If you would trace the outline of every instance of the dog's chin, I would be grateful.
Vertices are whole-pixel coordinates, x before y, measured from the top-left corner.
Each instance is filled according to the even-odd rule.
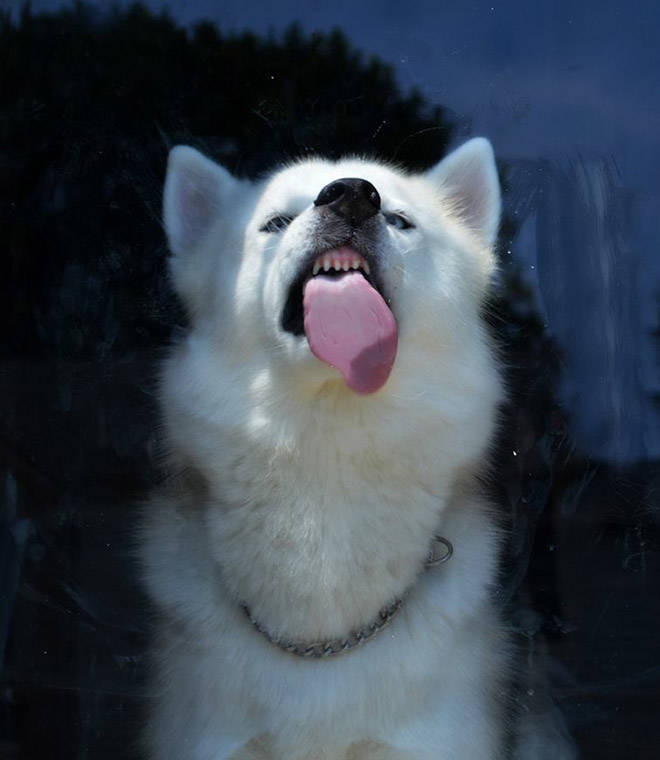
[[[289,398],[297,402],[308,402],[313,405],[323,401],[329,403],[334,413],[338,413],[340,409],[355,410],[356,405],[372,405],[376,399],[382,400],[392,388],[392,378],[375,394],[358,393],[349,386],[339,369],[320,360],[312,352],[305,336],[293,336],[287,333],[279,332],[280,345],[286,348],[277,354],[278,358],[270,363],[270,376],[274,384],[273,388],[280,398]],[[398,359],[392,374],[399,363]]]
[[[336,393],[345,393],[354,394],[346,384],[340,372],[335,368],[321,361],[312,353],[305,336],[295,336],[282,332],[280,336],[282,345],[287,347],[276,363],[270,365],[283,393],[300,399],[305,398],[312,400],[331,389]]]

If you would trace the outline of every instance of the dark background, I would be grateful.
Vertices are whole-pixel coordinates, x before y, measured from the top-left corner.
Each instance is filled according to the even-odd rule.
[[[499,590],[527,660],[545,672],[562,720],[584,758],[660,757],[660,519],[659,234],[657,176],[660,135],[658,20],[653,4],[538,4],[533,11],[466,2],[461,10],[419,2],[403,9],[339,3],[333,18],[324,10],[228,3],[218,24],[194,21],[213,12],[212,4],[175,2],[169,15],[153,7],[69,5],[52,1],[0,10],[0,227],[5,274],[0,280],[0,489],[0,758],[133,758],[144,706],[143,689],[149,614],[136,583],[132,531],[138,504],[158,478],[155,366],[174,331],[186,322],[167,285],[160,201],[167,150],[176,143],[194,144],[240,176],[254,177],[290,156],[363,152],[421,170],[473,133],[491,137],[499,159],[506,208],[499,244],[502,277],[485,316],[505,352],[510,399],[495,452],[493,493],[512,529]],[[526,707],[536,687],[523,684],[519,699]]]

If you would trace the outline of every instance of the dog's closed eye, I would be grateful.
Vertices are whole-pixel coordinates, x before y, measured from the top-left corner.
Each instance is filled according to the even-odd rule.
[[[399,212],[383,212],[386,222],[397,229],[402,230],[406,230],[414,228],[415,226],[405,215]]]
[[[281,232],[287,228],[293,220],[293,216],[285,214],[280,214],[274,216],[267,220],[265,224],[260,229],[261,232],[272,233],[277,233]]]

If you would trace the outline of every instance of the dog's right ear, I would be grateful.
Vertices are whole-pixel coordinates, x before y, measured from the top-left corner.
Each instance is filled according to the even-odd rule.
[[[195,249],[208,232],[223,205],[223,201],[231,194],[233,188],[239,184],[226,170],[191,147],[185,146],[178,146],[170,150],[164,192],[164,222],[170,248],[176,256],[181,256]]]

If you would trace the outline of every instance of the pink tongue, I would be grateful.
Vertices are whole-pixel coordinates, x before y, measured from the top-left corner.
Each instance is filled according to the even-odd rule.
[[[379,390],[388,379],[397,352],[397,326],[393,315],[381,296],[362,275],[355,271],[336,277],[318,275],[307,282],[304,288],[304,328],[311,351],[319,359],[337,368],[342,374],[347,385],[357,393],[368,394]]]

